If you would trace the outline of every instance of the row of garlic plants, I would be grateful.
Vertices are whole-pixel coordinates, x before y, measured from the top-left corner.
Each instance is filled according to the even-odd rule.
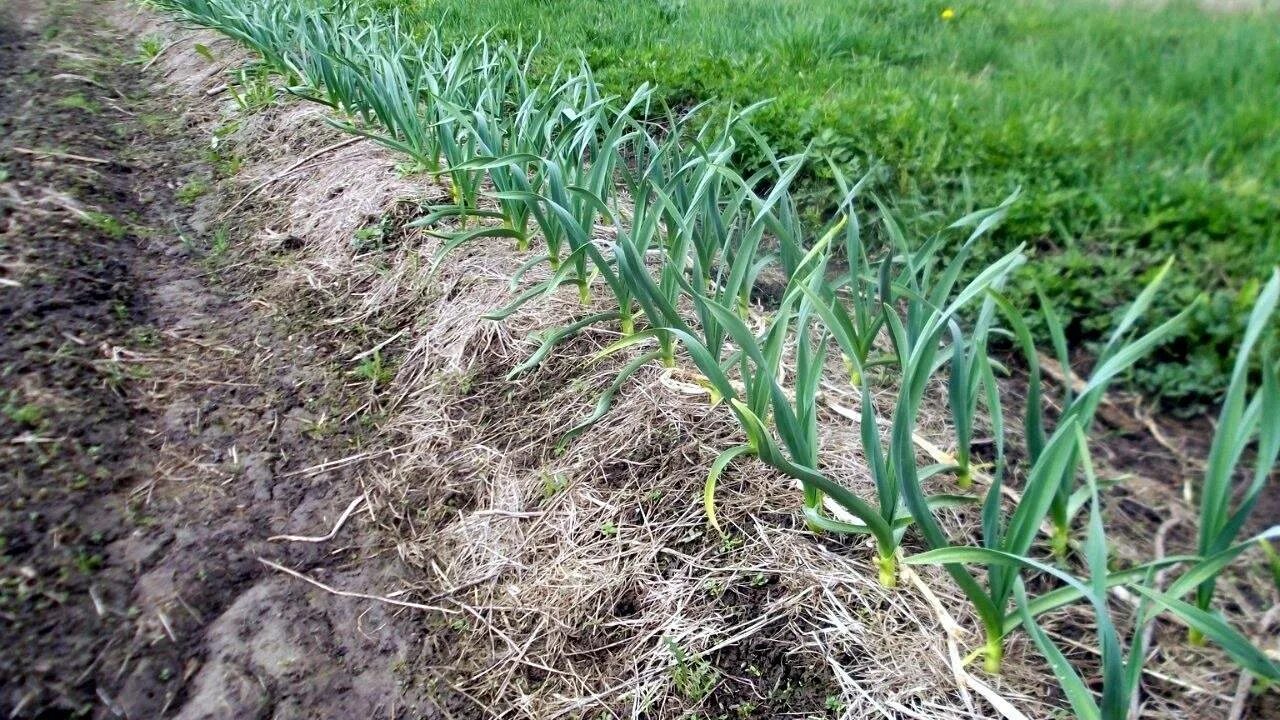
[[[830,220],[815,223],[800,211],[789,188],[808,157],[778,157],[750,126],[751,107],[725,118],[697,108],[678,114],[654,106],[647,86],[621,99],[603,94],[585,63],[536,78],[529,65],[536,52],[481,38],[452,45],[436,35],[414,36],[392,15],[376,15],[324,0],[151,0],[190,23],[218,30],[256,51],[263,70],[276,74],[285,91],[332,108],[331,123],[388,147],[448,184],[452,199],[412,223],[443,239],[436,263],[466,243],[504,238],[527,257],[511,279],[512,301],[487,316],[498,321],[568,285],[592,311],[546,334],[512,376],[532,371],[561,343],[593,325],[615,324],[620,338],[598,355],[631,354],[586,419],[564,432],[562,445],[602,418],[629,377],[652,362],[671,368],[684,356],[696,366],[713,403],[724,403],[741,425],[747,442],[725,451],[710,467],[704,501],[715,528],[714,484],[735,459],[749,455],[801,483],[804,518],[815,532],[870,534],[882,584],[894,586],[908,531],[932,548],[904,561],[941,564],[973,606],[987,641],[975,651],[990,672],[999,672],[1006,635],[1022,627],[1046,656],[1080,717],[1126,718],[1148,654],[1140,631],[1125,650],[1107,600],[1111,587],[1128,586],[1142,599],[1138,627],[1165,613],[1187,625],[1195,642],[1210,638],[1246,670],[1268,680],[1280,679],[1280,666],[1213,611],[1214,580],[1251,543],[1280,534],[1279,527],[1242,542],[1237,540],[1280,452],[1280,364],[1262,337],[1280,299],[1280,268],[1261,293],[1242,345],[1197,497],[1201,507],[1199,552],[1112,571],[1087,438],[1108,385],[1159,344],[1173,338],[1191,309],[1139,333],[1168,266],[1141,291],[1116,326],[1081,387],[1064,386],[1051,399],[1026,315],[1000,292],[1027,257],[1021,246],[985,268],[967,268],[971,247],[995,227],[1014,198],[961,219],[940,235],[912,244],[881,204],[882,249],[866,242],[854,203],[870,194],[833,165],[829,168],[844,200]],[[863,498],[821,467],[819,426],[829,353],[836,351],[847,368],[849,391],[860,397],[862,451],[874,480],[875,498]],[[1103,669],[1102,693],[1094,693],[1035,620],[1046,612],[1082,600],[1094,609]],[[1010,468],[997,362],[987,351],[993,337],[1011,346],[1027,367],[1018,501],[1001,500]],[[921,466],[915,438],[922,404],[937,382],[945,382],[955,436],[954,462]],[[981,531],[976,538],[949,536],[935,517],[941,508],[968,504],[980,509]],[[766,270],[786,278],[781,296],[765,311],[752,303],[758,277]],[[990,417],[995,454],[981,467],[970,450],[979,413]],[[1071,367],[1062,323],[1045,300],[1041,309],[1059,363]],[[745,141],[770,159],[766,169],[745,177],[735,169],[736,150]],[[884,376],[892,375],[897,394],[889,417],[880,417],[871,394]],[[1057,589],[1030,599],[1024,581],[1032,575],[1057,579]],[[951,474],[960,493],[929,495],[924,488]],[[1234,480],[1250,456],[1253,470],[1240,493]],[[1165,588],[1155,587],[1156,572],[1179,569]],[[985,496],[971,492],[979,475]]]

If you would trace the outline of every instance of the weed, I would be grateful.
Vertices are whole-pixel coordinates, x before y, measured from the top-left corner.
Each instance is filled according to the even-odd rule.
[[[156,33],[151,33],[142,37],[137,44],[137,63],[144,64],[156,58],[165,48],[165,37]]]
[[[662,638],[676,661],[672,669],[672,679],[678,692],[690,702],[699,702],[709,696],[719,681],[719,673],[707,660],[700,658],[692,658],[674,641],[669,638]]]
[[[356,231],[351,242],[352,247],[356,252],[377,251],[382,250],[382,245],[385,234],[384,221],[377,224],[361,228]]]
[[[74,561],[76,568],[83,574],[90,575],[98,571],[102,567],[103,561],[102,556],[95,554],[80,552],[75,556]]]
[[[549,472],[545,470],[541,472],[542,488],[542,492],[544,500],[548,500],[562,492],[567,486],[567,480],[563,473],[557,472]]]
[[[121,239],[128,234],[128,226],[117,218],[106,213],[95,211],[86,211],[79,216],[89,226],[113,239]]]
[[[400,177],[411,177],[418,176],[432,172],[432,168],[426,164],[416,159],[397,161],[393,168]]]
[[[175,194],[175,199],[181,206],[190,206],[195,204],[198,200],[209,192],[211,188],[211,184],[206,178],[190,178],[179,187]]]
[[[61,98],[55,103],[57,107],[69,109],[78,109],[90,114],[97,114],[100,109],[97,104],[81,93],[76,93],[71,95]]]
[[[229,229],[225,226],[220,226],[214,230],[210,240],[209,249],[206,259],[212,262],[216,262],[225,256],[230,247],[230,238]]]
[[[372,354],[363,359],[352,373],[358,377],[371,383],[376,388],[390,383],[394,378],[394,371],[384,363],[380,350],[374,350]]]
[[[730,534],[726,534],[720,537],[720,551],[726,553],[730,553],[742,547],[745,541],[741,536]]]
[[[269,74],[265,69],[256,66],[252,68],[244,68],[238,71],[235,81],[229,85],[228,90],[240,112],[246,115],[258,112],[274,104],[277,99],[277,92]]]
[[[9,419],[18,424],[24,426],[34,429],[39,427],[42,423],[44,418],[44,413],[41,407],[32,403],[28,403],[16,406],[7,403],[3,408],[3,412]]]
[[[308,419],[303,422],[303,432],[309,437],[313,439],[323,439],[333,435],[339,430],[339,424],[337,420],[330,417],[326,414],[318,418]]]
[[[157,113],[144,112],[138,114],[137,119],[143,128],[154,132],[159,131],[169,126],[172,121],[170,117]]]
[[[205,161],[213,166],[218,175],[224,177],[232,177],[238,174],[242,168],[244,163],[243,157],[235,153],[224,153],[220,147],[220,138],[215,134],[209,149],[205,153]]]

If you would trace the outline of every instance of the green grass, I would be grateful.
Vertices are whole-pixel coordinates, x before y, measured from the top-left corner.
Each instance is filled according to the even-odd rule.
[[[995,204],[1018,185],[1025,190],[1000,233],[982,249],[989,260],[1025,240],[1038,256],[1015,299],[1031,305],[1030,283],[1039,282],[1067,320],[1071,340],[1095,340],[1113,323],[1113,315],[1171,253],[1179,257],[1157,317],[1171,315],[1208,285],[1213,301],[1194,318],[1185,340],[1163,349],[1156,362],[1134,371],[1137,385],[1185,409],[1225,388],[1232,342],[1239,335],[1259,279],[1280,255],[1280,112],[1280,13],[1206,13],[1185,2],[1158,10],[1082,0],[1024,0],[906,3],[890,0],[639,0],[622,4],[594,0],[373,0],[374,7],[397,8],[416,24],[460,39],[491,30],[495,37],[542,44],[537,70],[545,73],[584,54],[606,89],[625,94],[644,81],[657,84],[660,98],[678,107],[711,98],[722,108],[774,97],[753,122],[780,151],[797,151],[810,144],[854,172],[877,163],[884,169],[875,191],[890,198],[909,222],[923,231],[974,207]],[[834,183],[814,172],[798,193],[811,209],[829,207]]]
[[[175,191],[175,200],[182,206],[192,206],[202,197],[210,191],[211,185],[209,181],[204,178],[194,177],[189,179],[180,187]]]

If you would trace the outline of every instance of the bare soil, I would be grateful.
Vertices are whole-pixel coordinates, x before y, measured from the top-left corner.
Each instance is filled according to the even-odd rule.
[[[214,173],[162,97],[148,90],[134,49],[137,41],[96,18],[98,7],[76,2],[9,2],[0,12],[0,457],[0,717],[261,718],[432,717],[400,690],[398,667],[421,632],[388,605],[334,596],[262,564],[261,556],[336,586],[377,587],[397,574],[394,560],[374,558],[363,512],[353,516],[333,543],[267,541],[278,533],[323,535],[362,489],[353,479],[354,462],[317,472],[307,468],[361,452],[376,420],[368,415],[370,387],[332,364],[331,350],[310,334],[305,308],[281,312],[255,304],[220,272],[217,242],[190,230],[192,180]]]

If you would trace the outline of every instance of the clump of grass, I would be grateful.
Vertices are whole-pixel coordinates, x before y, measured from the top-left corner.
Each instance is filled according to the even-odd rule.
[[[187,206],[194,205],[199,199],[207,194],[211,190],[212,186],[208,179],[196,177],[188,179],[175,192],[175,199],[180,205]]]
[[[137,63],[144,64],[156,58],[165,48],[165,40],[164,36],[157,33],[150,33],[140,38],[137,44]]]
[[[113,239],[121,239],[128,234],[129,228],[124,222],[109,214],[96,211],[85,211],[79,216],[89,226]]]
[[[671,673],[672,681],[679,693],[690,702],[697,703],[709,696],[719,682],[719,674],[711,663],[704,659],[691,657],[672,639],[666,637],[662,638],[675,660]]]
[[[225,226],[219,226],[214,231],[209,244],[209,248],[205,259],[215,263],[223,258],[230,249],[230,230]]]
[[[361,361],[352,373],[356,376],[371,383],[375,388],[389,384],[394,378],[394,370],[384,362],[380,350],[375,350]]]
[[[262,68],[242,68],[237,72],[234,82],[230,83],[227,91],[237,108],[242,114],[249,115],[259,112],[274,104],[277,99],[277,91],[268,73]]]
[[[44,411],[39,405],[32,403],[25,403],[17,405],[7,402],[3,408],[4,415],[16,424],[30,428],[38,428],[44,420]]]
[[[94,116],[100,109],[97,104],[81,93],[75,93],[61,98],[56,103],[57,107],[69,109],[77,109]]]

